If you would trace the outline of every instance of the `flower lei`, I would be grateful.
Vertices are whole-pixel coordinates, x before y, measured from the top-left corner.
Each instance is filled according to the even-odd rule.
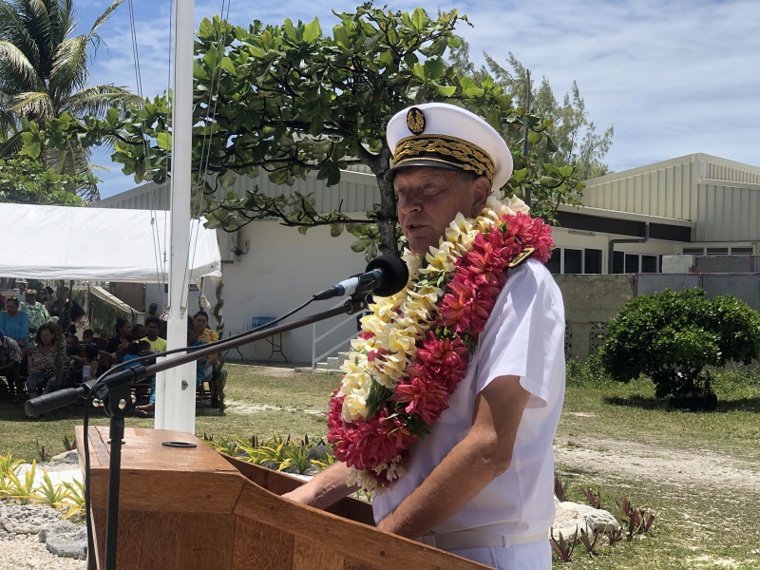
[[[534,258],[545,263],[550,257],[553,246],[549,227],[528,215],[525,204],[514,198],[507,206],[490,197],[484,210],[473,221],[458,214],[447,229],[438,248],[431,248],[424,260],[405,249],[403,257],[410,269],[410,279],[405,289],[390,297],[377,298],[370,308],[372,313],[362,318],[362,333],[352,341],[351,350],[342,367],[345,374],[330,402],[328,416],[328,441],[334,445],[334,455],[350,467],[349,484],[380,492],[402,474],[411,446],[428,432],[448,406],[449,399],[465,375],[467,366],[499,294],[507,280],[509,263],[526,248],[535,248]]]

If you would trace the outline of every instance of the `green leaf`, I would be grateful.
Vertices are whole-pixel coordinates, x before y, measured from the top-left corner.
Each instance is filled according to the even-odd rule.
[[[172,148],[172,137],[171,133],[166,132],[162,132],[157,134],[156,138],[157,144],[160,148],[170,151]]]
[[[351,44],[348,34],[345,27],[341,25],[336,25],[333,29],[333,36],[335,41],[338,46],[345,48],[349,48]]]
[[[418,7],[414,11],[411,17],[411,22],[413,29],[417,32],[421,32],[424,27],[427,15],[423,9]]]
[[[455,94],[456,90],[456,86],[445,86],[436,84],[435,86],[438,93],[445,97],[449,97]]]
[[[237,71],[231,59],[226,56],[222,58],[221,64],[221,68],[225,71],[233,75],[237,74]]]
[[[233,185],[237,178],[237,174],[232,170],[227,170],[218,177],[219,184],[223,188],[227,188]]]
[[[320,37],[322,33],[321,28],[319,22],[316,17],[312,22],[306,25],[304,29],[303,40],[308,43],[312,43]]]
[[[343,232],[344,228],[344,224],[334,224],[330,226],[330,234],[332,238],[339,237]]]

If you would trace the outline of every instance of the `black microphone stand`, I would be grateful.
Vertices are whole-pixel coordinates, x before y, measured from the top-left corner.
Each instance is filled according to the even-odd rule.
[[[231,349],[342,314],[350,315],[367,308],[366,293],[355,294],[342,305],[291,322],[269,327],[264,330],[253,330],[246,334],[213,343],[154,364],[123,370],[104,379],[93,380],[57,398],[55,392],[27,401],[27,414],[36,415],[62,407],[89,393],[103,402],[104,409],[111,419],[109,431],[110,454],[106,525],[105,570],[116,570],[116,563],[121,457],[125,424],[124,419],[132,408],[131,383],[168,369],[197,360],[212,354]]]

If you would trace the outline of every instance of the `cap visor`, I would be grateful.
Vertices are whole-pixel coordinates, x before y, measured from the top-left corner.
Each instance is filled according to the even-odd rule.
[[[387,182],[393,182],[396,174],[402,170],[415,167],[426,167],[437,168],[456,171],[460,172],[464,172],[464,170],[448,164],[436,161],[420,159],[421,160],[410,160],[392,168],[385,173],[384,178]]]

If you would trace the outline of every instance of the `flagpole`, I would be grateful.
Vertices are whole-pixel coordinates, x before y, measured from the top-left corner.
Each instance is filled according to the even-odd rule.
[[[190,240],[192,166],[192,125],[194,0],[174,0],[175,15],[174,22],[175,51],[173,81],[170,199],[169,278],[167,337],[167,349],[182,348],[187,342],[188,292],[188,267]],[[189,363],[157,374],[155,428],[183,431],[195,434],[195,364]]]

